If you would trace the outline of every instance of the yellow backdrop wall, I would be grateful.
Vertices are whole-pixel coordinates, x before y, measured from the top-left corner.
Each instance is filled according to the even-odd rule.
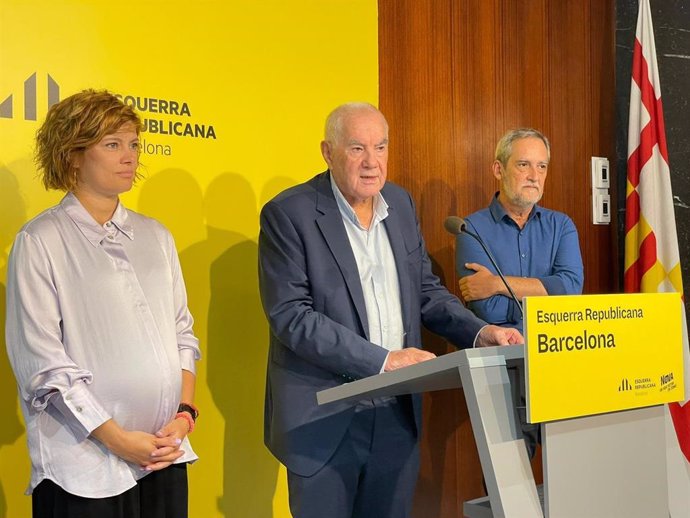
[[[60,200],[61,193],[43,191],[32,162],[33,137],[51,102],[85,88],[107,88],[137,106],[147,125],[143,137],[145,177],[122,201],[129,207],[159,219],[171,230],[177,242],[204,359],[198,364],[197,403],[203,413],[191,440],[201,459],[190,468],[190,516],[197,518],[230,517],[261,518],[288,516],[284,471],[264,448],[262,434],[264,377],[268,329],[260,307],[256,277],[258,216],[261,205],[280,190],[326,168],[318,151],[324,119],[333,106],[351,100],[378,101],[377,0],[145,0],[116,2],[33,0],[1,0],[0,7],[0,304],[1,341],[4,347],[6,260],[15,234],[23,222]],[[3,347],[0,362],[0,517],[21,518],[30,516],[30,499],[22,494],[28,481],[29,463],[13,378]]]

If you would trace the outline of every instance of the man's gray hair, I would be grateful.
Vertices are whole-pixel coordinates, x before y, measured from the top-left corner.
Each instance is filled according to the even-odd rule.
[[[512,154],[512,146],[515,141],[527,138],[539,138],[544,144],[547,151],[547,155],[550,161],[550,143],[546,136],[537,130],[532,128],[520,128],[516,129],[512,129],[502,136],[496,147],[495,154],[495,160],[499,161],[505,168],[509,159]]]
[[[369,103],[363,102],[350,102],[336,107],[328,116],[325,123],[324,140],[334,144],[338,142],[342,134],[343,124],[344,120],[351,115],[360,112],[369,112],[378,114],[383,120],[386,132],[388,134],[388,124],[384,116],[376,107]]]

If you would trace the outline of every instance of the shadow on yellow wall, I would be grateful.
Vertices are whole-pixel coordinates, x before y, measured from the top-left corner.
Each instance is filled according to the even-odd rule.
[[[200,480],[201,472],[222,473],[222,486],[216,509],[225,517],[271,518],[273,514],[273,498],[276,488],[279,464],[263,446],[263,405],[268,336],[268,330],[259,299],[257,275],[257,257],[258,207],[257,198],[248,181],[239,174],[224,173],[214,177],[203,194],[192,173],[177,169],[167,169],[149,178],[141,187],[138,210],[157,219],[167,226],[175,236],[186,283],[190,309],[195,319],[195,332],[200,339],[203,357],[198,366],[197,399],[202,410],[200,425],[192,440],[202,464],[189,470],[192,507],[198,509],[201,503],[195,500],[195,495],[208,494],[208,480]],[[286,178],[275,178],[265,190],[269,197],[293,182]],[[222,462],[217,471],[207,464]],[[221,415],[214,419],[212,407]]]
[[[16,393],[16,383],[6,353],[5,334],[4,334],[6,314],[6,287],[4,283],[0,282],[0,328],[4,332],[0,333],[0,343],[2,347],[0,355],[0,413],[3,417],[3,424],[0,428],[0,448],[4,448],[13,444],[24,432],[24,428],[18,412]],[[6,168],[0,168],[0,207],[2,207],[2,216],[0,220],[0,281],[6,279],[7,267],[7,256],[6,252],[12,244],[17,231],[25,221],[26,215],[25,203],[21,195],[16,177],[13,172]],[[7,515],[7,504],[4,487],[0,483],[0,518]],[[8,466],[3,466],[3,470],[8,470]]]

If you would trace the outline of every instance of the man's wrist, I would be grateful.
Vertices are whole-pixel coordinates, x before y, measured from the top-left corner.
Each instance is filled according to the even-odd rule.
[[[494,280],[496,284],[496,294],[504,296],[510,296],[510,294],[508,290],[506,285],[507,281],[507,278],[505,284],[499,275],[494,275]]]
[[[486,324],[480,328],[475,337],[472,347],[475,348],[480,347],[482,346],[480,342],[481,340],[480,336],[483,330],[491,324]]]
[[[384,361],[380,370],[379,373],[384,373],[388,360],[388,359],[390,355],[390,350],[385,357],[384,360]]]

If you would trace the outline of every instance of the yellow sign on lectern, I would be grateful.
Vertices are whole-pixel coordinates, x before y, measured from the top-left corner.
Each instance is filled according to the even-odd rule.
[[[684,399],[683,358],[681,323],[682,301],[679,293],[525,297],[525,323],[528,418],[529,422],[543,422],[679,401]]]

